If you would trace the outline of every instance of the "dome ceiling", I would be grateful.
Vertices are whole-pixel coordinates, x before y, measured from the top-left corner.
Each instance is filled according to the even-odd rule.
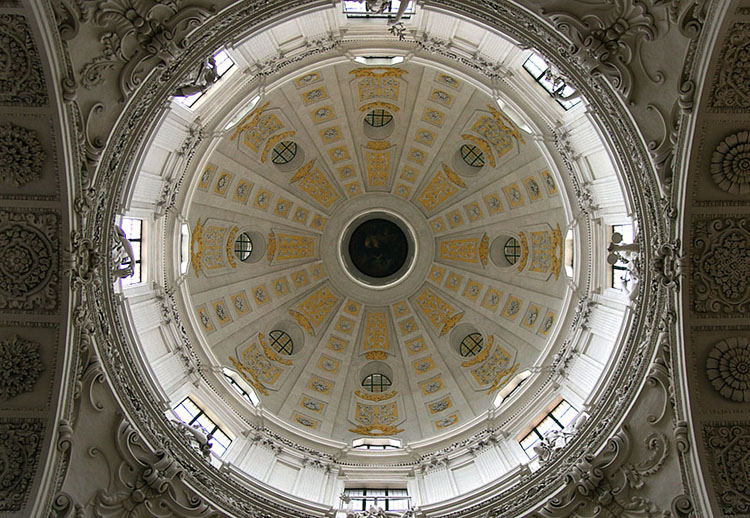
[[[255,388],[265,409],[292,425],[316,435],[345,440],[364,435],[393,435],[411,442],[459,430],[486,414],[497,393],[517,373],[532,368],[554,336],[568,288],[563,263],[563,238],[567,223],[557,176],[534,139],[498,109],[494,99],[461,77],[412,62],[395,67],[365,66],[345,60],[299,73],[265,94],[254,110],[228,131],[201,160],[186,213],[191,229],[191,264],[187,279],[188,304],[208,354],[220,365],[236,370]]]

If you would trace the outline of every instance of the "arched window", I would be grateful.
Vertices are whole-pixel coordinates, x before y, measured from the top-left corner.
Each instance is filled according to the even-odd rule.
[[[272,150],[272,162],[277,165],[287,164],[293,160],[297,153],[297,143],[290,141],[283,141],[276,144]]]
[[[466,164],[473,167],[479,168],[485,165],[483,153],[476,145],[463,144],[460,149],[461,157]]]
[[[385,126],[393,120],[393,116],[386,110],[382,109],[372,109],[365,117],[365,121],[371,126],[377,128]]]
[[[461,342],[459,346],[459,351],[462,357],[470,357],[475,356],[483,349],[483,337],[479,332],[474,332],[467,335]]]
[[[380,373],[374,373],[367,376],[363,379],[361,384],[363,388],[371,392],[383,392],[389,388],[392,384],[391,380],[385,375]]]
[[[234,252],[237,258],[241,261],[247,261],[250,257],[253,249],[253,245],[252,241],[250,237],[247,233],[243,232],[237,238],[234,245]]]
[[[290,335],[284,331],[276,329],[270,332],[269,336],[271,340],[271,347],[277,352],[281,354],[291,355],[293,353],[294,347],[293,341]]]
[[[504,255],[509,264],[515,264],[519,260],[521,253],[521,248],[518,242],[515,238],[509,238],[506,242],[504,246]]]

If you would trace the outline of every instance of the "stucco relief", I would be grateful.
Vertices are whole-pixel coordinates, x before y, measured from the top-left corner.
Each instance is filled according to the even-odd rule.
[[[693,220],[692,254],[692,309],[697,313],[721,313],[736,316],[747,315],[750,303],[750,284],[747,273],[750,262],[750,222],[744,217],[702,217]]]
[[[723,46],[719,60],[719,67],[710,90],[712,94],[710,102],[711,107],[724,111],[742,111],[750,109],[750,22],[739,22],[734,24]]]
[[[745,459],[750,448],[750,422],[741,422],[739,423],[728,423],[708,424],[704,425],[703,431],[705,446],[710,453],[705,457],[712,462],[710,467],[714,483],[714,489],[717,502],[721,512],[725,515],[746,515],[750,510],[750,476]]]
[[[3,56],[3,65],[0,71],[0,105],[42,106],[47,104],[48,99],[38,50],[34,44],[28,24],[23,16],[10,14],[0,15],[0,56]]]
[[[0,341],[0,364],[3,368],[3,374],[0,378],[0,399],[8,400],[20,394],[32,391],[35,383],[44,369],[39,352],[39,344],[22,338],[17,335],[12,338]]]
[[[732,194],[745,194],[750,193],[750,131],[740,131],[727,137],[719,143],[713,152],[711,158],[710,172],[713,180],[719,188]]]
[[[196,6],[177,7],[177,2],[136,2],[114,1],[98,3],[92,17],[96,24],[109,30],[100,36],[102,54],[85,64],[81,71],[81,84],[87,88],[94,88],[105,81],[104,72],[114,68],[120,68],[119,86],[122,93],[126,98],[137,87],[154,67],[164,67],[169,65],[175,56],[179,55],[186,44],[186,35],[195,28],[210,14],[211,10]],[[91,4],[91,0],[86,0],[83,4]]]
[[[9,123],[0,123],[0,164],[4,164],[0,170],[0,181],[13,184],[19,187],[40,178],[45,155],[37,132]]]
[[[0,210],[0,309],[9,310],[32,311],[45,313],[57,310],[59,303],[59,215],[55,212],[47,210],[26,211],[18,209],[15,210]]]
[[[750,343],[747,338],[739,337],[732,337],[720,341],[710,350],[706,363],[706,372],[709,380],[715,389],[724,397],[729,400],[739,402],[750,402]]]
[[[10,418],[8,419],[0,418],[0,457],[2,461],[0,465],[0,512],[14,512],[21,511],[26,504],[36,471],[44,432],[43,419]]]

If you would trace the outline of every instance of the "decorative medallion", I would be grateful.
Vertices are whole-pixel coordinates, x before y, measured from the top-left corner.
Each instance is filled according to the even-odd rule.
[[[57,309],[59,302],[58,286],[59,264],[59,216],[55,212],[43,210],[39,211],[18,211],[0,210],[0,309],[30,311],[48,313]]]
[[[715,149],[712,155],[710,170],[712,178],[719,188],[733,194],[743,194],[750,193],[750,131],[741,131],[725,138]]]
[[[39,139],[38,135],[35,131],[24,128],[11,123],[0,123],[0,164],[4,164],[0,170],[0,181],[13,184],[20,187],[41,177],[45,154]]]
[[[7,401],[16,396],[33,390],[34,385],[44,369],[39,352],[39,344],[24,339],[17,335],[12,338],[0,341],[0,363],[3,367],[3,375],[0,379],[0,399]]]
[[[39,54],[35,45],[28,25],[23,16],[17,15],[5,14],[0,17],[0,54],[3,64],[0,68],[0,105],[42,106],[47,104],[48,98]]]
[[[746,337],[733,337],[722,340],[716,344],[709,353],[706,363],[706,373],[714,388],[724,397],[729,400],[739,402],[750,402],[750,343]]]
[[[22,510],[26,504],[33,481],[35,477],[44,434],[44,424],[42,419],[20,418],[0,418],[0,456],[3,460],[0,472],[0,512],[17,512]]]
[[[693,310],[698,313],[726,313],[747,316],[750,309],[750,284],[747,273],[750,262],[750,222],[744,217],[724,217],[715,219],[707,218],[694,219],[692,245],[692,298]]]

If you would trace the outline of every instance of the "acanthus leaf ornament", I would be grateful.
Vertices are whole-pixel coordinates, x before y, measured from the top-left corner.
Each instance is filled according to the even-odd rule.
[[[21,394],[33,391],[34,386],[44,369],[39,352],[39,344],[16,335],[9,339],[0,341],[0,365],[4,365],[3,375],[0,379],[0,400],[9,400]]]
[[[148,73],[155,68],[165,68],[186,49],[188,34],[212,13],[213,9],[192,5],[186,5],[180,0],[171,0],[160,2],[153,0],[107,0],[97,5],[93,18],[97,25],[110,29],[99,37],[102,45],[102,54],[85,64],[81,71],[81,84],[90,90],[105,81],[103,74],[108,70],[120,66],[119,87],[124,98],[128,97],[141,83]]]
[[[14,184],[19,187],[23,186],[30,182],[37,180],[41,177],[45,154],[38,135],[35,131],[10,123],[0,123],[0,165],[0,181]]]
[[[634,75],[630,67],[635,59],[641,60],[639,49],[643,42],[656,40],[658,32],[657,23],[647,4],[638,0],[614,0],[604,12],[598,13],[589,12],[581,17],[565,12],[553,12],[548,14],[560,30],[571,38],[576,47],[573,57],[591,73],[600,74],[608,79],[616,90],[627,100],[631,99],[634,82]],[[662,79],[661,74],[657,74],[657,82]]]

